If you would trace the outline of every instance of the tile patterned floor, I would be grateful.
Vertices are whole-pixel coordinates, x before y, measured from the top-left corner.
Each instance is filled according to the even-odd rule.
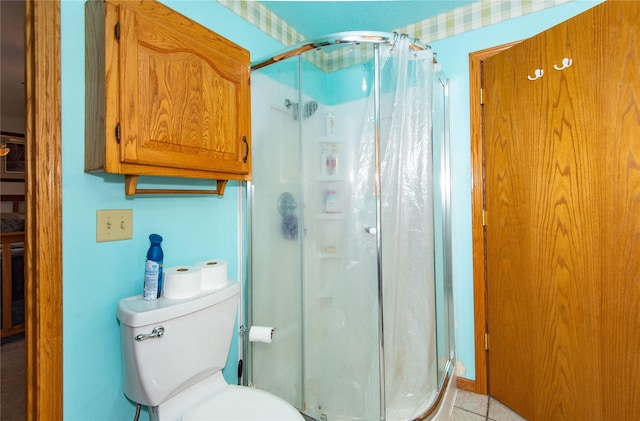
[[[458,390],[453,410],[450,421],[526,421],[526,419],[512,411],[494,398],[469,392],[462,390]]]

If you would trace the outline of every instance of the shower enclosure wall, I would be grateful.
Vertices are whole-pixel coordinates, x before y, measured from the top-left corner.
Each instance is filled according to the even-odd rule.
[[[284,398],[309,417],[318,420],[407,420],[426,416],[452,373],[453,354],[449,187],[448,100],[447,83],[429,49],[405,37],[384,33],[342,33],[292,48],[273,59],[256,62],[252,74],[253,180],[249,185],[250,268],[248,324],[276,327],[272,343],[248,342],[246,382]],[[428,71],[423,77],[418,71],[426,62]],[[410,105],[403,97],[417,95]]]

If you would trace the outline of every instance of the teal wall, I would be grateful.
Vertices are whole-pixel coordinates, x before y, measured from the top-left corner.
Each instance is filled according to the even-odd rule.
[[[189,264],[215,257],[228,261],[229,279],[238,279],[239,226],[238,197],[241,189],[236,181],[228,184],[224,197],[178,196],[124,198],[123,176],[84,174],[84,1],[61,1],[62,51],[62,113],[63,273],[64,415],[66,420],[124,420],[133,418],[135,407],[123,394],[119,327],[116,316],[117,303],[121,298],[141,293],[144,261],[149,242],[148,235],[156,231],[164,237],[163,246],[166,267]],[[284,47],[213,0],[203,1],[174,1],[167,4],[250,50],[252,57],[264,55]],[[133,240],[95,243],[96,213],[97,209],[133,209]],[[237,339],[234,340],[225,374],[228,382],[237,382]],[[193,180],[185,183],[177,179],[164,180],[163,184],[193,186]],[[212,185],[208,182],[197,181],[197,185]]]
[[[121,298],[141,293],[144,257],[148,246],[148,235],[154,231],[164,236],[165,266],[182,265],[213,257],[225,259],[229,264],[229,277],[234,280],[243,262],[239,262],[239,198],[243,189],[235,182],[229,184],[224,197],[177,196],[124,198],[123,176],[84,174],[84,0],[61,1],[62,29],[62,114],[63,226],[64,412],[66,420],[119,420],[132,418],[136,408],[123,396],[119,328],[116,317],[117,303]],[[453,170],[454,291],[456,306],[456,336],[458,357],[467,368],[466,378],[476,378],[473,351],[473,293],[471,255],[468,53],[532,35],[595,4],[587,1],[578,1],[528,16],[432,43],[445,72],[451,80],[451,95]],[[213,0],[189,1],[165,0],[164,3],[250,50],[253,60],[281,50],[283,46]],[[133,209],[133,240],[106,243],[95,243],[96,213],[97,209]],[[228,381],[235,382],[237,343],[234,339],[225,375]],[[193,186],[193,181],[186,183],[173,179],[161,181],[166,184]]]

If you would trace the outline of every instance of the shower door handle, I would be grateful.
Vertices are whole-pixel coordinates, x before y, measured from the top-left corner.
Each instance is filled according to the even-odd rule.
[[[368,226],[370,227],[366,227],[365,230],[367,233],[373,235],[377,234],[377,228],[372,226]]]

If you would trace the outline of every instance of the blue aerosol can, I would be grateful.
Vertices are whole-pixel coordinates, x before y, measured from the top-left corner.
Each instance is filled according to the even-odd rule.
[[[161,243],[163,239],[159,234],[152,234],[148,237],[151,243],[147,253],[145,266],[144,289],[143,298],[146,300],[155,300],[160,298],[162,292],[163,274],[163,252],[161,247]]]

